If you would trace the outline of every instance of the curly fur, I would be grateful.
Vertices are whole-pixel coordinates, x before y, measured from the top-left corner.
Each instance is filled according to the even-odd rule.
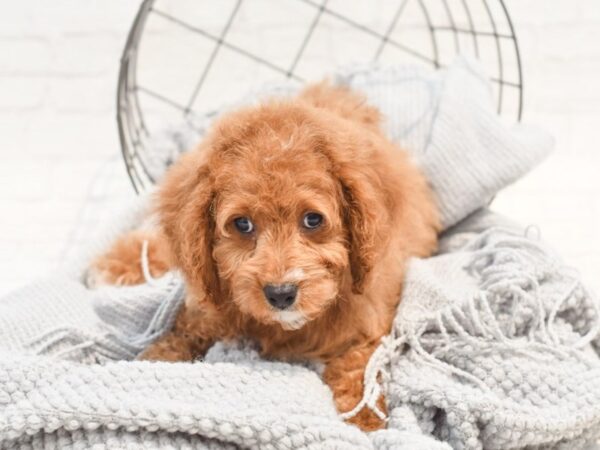
[[[156,207],[161,226],[150,242],[150,254],[168,255],[169,264],[183,271],[189,294],[172,332],[155,343],[141,357],[165,360],[191,360],[200,356],[216,340],[244,337],[258,341],[265,356],[289,360],[311,358],[325,362],[324,379],[332,389],[339,411],[351,410],[362,397],[364,368],[380,338],[388,333],[399,301],[406,259],[412,256],[428,256],[435,250],[439,223],[436,208],[426,181],[407,156],[381,133],[379,113],[353,92],[324,83],[308,87],[295,99],[269,102],[227,114],[213,128],[197,149],[187,153],[170,169],[160,187]],[[299,295],[291,310],[275,311],[265,300],[262,289],[266,283],[296,282]],[[116,248],[94,263],[104,280],[122,281],[121,265],[106,264],[106,258],[115,259]],[[378,429],[383,424],[370,410],[364,409],[351,420],[365,430]],[[299,225],[306,211],[317,211],[325,218],[323,226],[310,232]],[[240,234],[231,223],[238,216],[250,216],[257,229],[249,236]],[[128,270],[139,271],[139,254],[134,258],[127,252],[121,252]],[[152,273],[167,270],[164,263]]]

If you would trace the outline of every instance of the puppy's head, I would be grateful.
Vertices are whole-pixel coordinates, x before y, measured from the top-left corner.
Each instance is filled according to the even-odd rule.
[[[376,147],[387,144],[374,133],[358,132],[345,121],[323,111],[297,102],[269,104],[235,113],[220,121],[198,150],[186,154],[168,173],[161,189],[159,215],[178,265],[189,283],[201,289],[216,303],[232,302],[241,314],[265,324],[279,323],[284,329],[297,329],[320,315],[345,291],[361,292],[377,257],[383,250],[395,219],[399,221],[396,212],[408,193],[403,183],[413,179],[398,181],[398,168]]]

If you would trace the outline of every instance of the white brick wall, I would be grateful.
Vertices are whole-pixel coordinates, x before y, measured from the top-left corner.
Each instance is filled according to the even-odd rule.
[[[22,0],[0,2],[0,192],[0,294],[48,270],[61,259],[63,247],[78,222],[93,179],[103,170],[112,170],[117,188],[125,195],[131,194],[125,172],[119,161],[119,146],[115,121],[115,95],[119,57],[128,30],[139,5],[139,0]],[[571,264],[580,269],[584,277],[599,291],[600,243],[600,153],[598,133],[600,120],[600,0],[505,0],[517,29],[524,63],[525,97],[525,119],[548,127],[557,137],[557,152],[536,171],[498,196],[494,207],[522,222],[538,224],[545,238],[553,243]],[[113,163],[106,166],[106,158],[113,158]]]
[[[119,146],[115,122],[115,99],[118,62],[125,37],[138,6],[139,1],[107,0],[59,0],[48,2],[41,0],[25,0],[17,2],[0,1],[0,122],[0,287],[0,294],[38,275],[45,273],[60,260],[64,244],[77,221],[91,181],[108,157],[118,156]],[[116,163],[120,177],[126,178],[125,170]]]
[[[596,0],[506,0],[517,30],[524,66],[525,94],[525,120],[538,123],[549,129],[556,138],[556,151],[544,164],[528,176],[500,194],[494,205],[496,209],[506,213],[524,223],[534,223],[540,226],[543,237],[554,245],[569,263],[581,271],[583,277],[596,291],[600,291],[600,160],[600,3]]]

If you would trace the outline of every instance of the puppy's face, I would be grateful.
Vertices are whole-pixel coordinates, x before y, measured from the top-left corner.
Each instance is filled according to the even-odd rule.
[[[192,287],[216,303],[234,305],[242,315],[265,324],[279,324],[286,329],[297,329],[318,317],[342,294],[361,292],[392,231],[405,239],[406,254],[419,254],[426,241],[434,242],[434,217],[424,180],[406,159],[392,160],[389,155],[402,155],[396,149],[385,153],[387,143],[376,135],[314,108],[292,102],[272,104],[235,113],[222,120],[205,140],[200,150],[187,153],[170,169],[160,190],[159,215],[177,264]]]
[[[339,183],[329,170],[329,161],[312,146],[317,145],[306,128],[291,130],[279,130],[250,136],[224,159],[216,176],[214,211],[215,219],[214,256],[220,279],[227,284],[232,300],[243,314],[249,315],[262,323],[278,323],[285,329],[297,329],[320,314],[335,300],[339,290],[343,272],[348,266],[347,231],[344,226]]]

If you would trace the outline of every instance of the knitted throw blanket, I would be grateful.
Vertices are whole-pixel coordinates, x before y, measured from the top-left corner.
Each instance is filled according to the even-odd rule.
[[[84,283],[86,260],[119,231],[139,224],[140,201],[95,244],[72,269],[36,282],[0,300],[0,448],[260,448],[437,449],[582,448],[597,439],[600,432],[600,364],[598,352],[600,322],[597,300],[537,237],[482,208],[497,191],[532,167],[549,149],[547,138],[523,127],[507,128],[495,117],[484,78],[469,64],[461,61],[445,72],[430,74],[411,69],[357,70],[338,75],[337,80],[361,89],[386,115],[390,134],[406,143],[431,181],[442,208],[445,230],[437,256],[410,262],[402,298],[391,335],[385,338],[367,366],[364,404],[373,408],[380,391],[386,392],[389,412],[386,429],[368,434],[344,423],[336,412],[330,391],[320,378],[318,363],[290,364],[260,359],[252,343],[216,344],[202,361],[190,363],[156,363],[133,361],[136,355],[171,326],[184,295],[184,287],[175,273],[141,286],[87,290]],[[415,90],[412,102],[397,103]],[[416,91],[414,83],[427,87]]]
[[[445,234],[440,256],[411,262],[392,336],[386,338],[368,365],[365,403],[372,404],[382,388],[387,395],[389,414],[387,429],[367,435],[338,418],[329,389],[319,380],[318,368],[261,360],[250,344],[215,345],[202,362],[172,364],[114,360],[131,358],[169,325],[182,298],[181,283],[176,277],[165,277],[154,285],[90,292],[70,278],[39,281],[1,300],[0,311],[0,448],[296,448],[433,449],[582,448],[600,435],[600,362],[598,356],[598,303],[543,245],[484,209]]]

